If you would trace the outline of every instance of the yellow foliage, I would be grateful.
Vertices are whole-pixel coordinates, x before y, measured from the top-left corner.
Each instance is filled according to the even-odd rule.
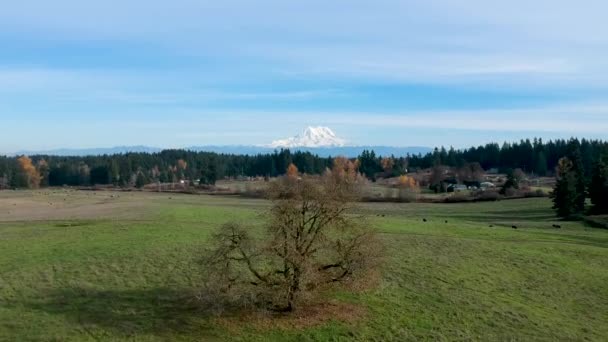
[[[187,166],[187,162],[182,159],[179,159],[177,164],[177,168],[181,170],[186,170]]]
[[[392,159],[394,158],[386,157],[381,160],[381,165],[384,171],[387,172],[393,169],[394,165],[394,160]]]
[[[26,156],[21,156],[18,160],[21,170],[26,177],[29,188],[38,188],[40,184],[40,176],[36,168],[33,164],[31,159]]]
[[[398,178],[398,186],[402,188],[406,188],[414,190],[418,190],[419,186],[417,182],[414,178],[404,175],[403,175]]]

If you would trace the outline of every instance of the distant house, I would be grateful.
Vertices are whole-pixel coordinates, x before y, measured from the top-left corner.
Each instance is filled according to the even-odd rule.
[[[459,192],[468,190],[468,188],[466,185],[462,184],[452,184],[448,186],[447,191],[450,192]]]
[[[496,185],[494,183],[488,182],[483,182],[480,184],[480,188],[485,190],[486,189],[491,189],[496,188]]]
[[[463,183],[470,189],[475,190],[481,188],[481,185],[479,181],[464,181]]]

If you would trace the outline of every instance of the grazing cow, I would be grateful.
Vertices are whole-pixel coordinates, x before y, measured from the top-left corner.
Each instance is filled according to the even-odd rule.
[[[518,229],[518,227],[514,225],[511,227],[514,229]]]
[[[490,229],[491,228],[495,227],[493,225],[489,225]]]
[[[553,227],[559,229],[561,228],[561,226],[556,224],[553,224]]]
[[[425,218],[423,218],[423,222],[427,222],[427,219]]]
[[[446,225],[448,222],[446,219],[445,221]]]

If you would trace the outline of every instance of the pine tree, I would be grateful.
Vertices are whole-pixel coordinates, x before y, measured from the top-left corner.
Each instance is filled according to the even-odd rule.
[[[593,205],[592,213],[608,213],[608,165],[601,159],[595,166],[593,170],[592,178],[591,183],[589,189],[589,194],[591,201]]]
[[[547,159],[545,154],[543,151],[539,151],[536,157],[536,161],[535,172],[540,176],[545,176],[547,173]]]
[[[360,170],[367,178],[375,180],[375,175],[383,170],[380,160],[376,156],[375,151],[364,150],[358,158],[360,165]]]
[[[136,179],[135,186],[140,189],[144,187],[146,183],[146,179],[144,174],[142,173],[144,172],[139,172]]]
[[[576,186],[575,207],[578,213],[583,212],[585,207],[587,184],[587,179],[586,177],[587,173],[584,164],[583,158],[581,153],[580,144],[578,141],[573,141],[572,145],[569,148],[568,156],[572,160],[573,164],[573,171],[576,177]]]
[[[115,185],[119,185],[120,183],[121,178],[120,173],[120,167],[116,159],[112,159],[110,166],[110,182]]]
[[[516,176],[514,171],[510,168],[507,172],[507,178],[505,182],[500,191],[500,194],[505,195],[509,193],[510,189],[519,189],[519,180]]]
[[[10,187],[15,188],[29,188],[28,179],[25,173],[21,171],[19,167],[18,167],[13,170],[9,183]]]
[[[563,157],[559,162],[557,173],[557,181],[554,189],[551,195],[554,204],[553,207],[557,212],[558,216],[566,218],[572,218],[582,213],[584,209],[585,196],[584,185],[581,191],[580,183],[584,182],[582,172],[573,161],[567,157]]]

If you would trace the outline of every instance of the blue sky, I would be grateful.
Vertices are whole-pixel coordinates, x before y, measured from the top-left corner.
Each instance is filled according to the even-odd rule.
[[[605,1],[517,0],[506,1],[456,0],[398,1],[244,1],[106,1],[94,3],[72,0],[40,1],[25,0],[3,4],[0,16],[0,152],[65,147],[98,147],[122,145],[148,145],[166,147],[214,144],[263,144],[295,134],[310,125],[327,125],[354,145],[452,145],[457,147],[537,136],[545,139],[575,136],[606,139],[608,130],[608,5]]]

